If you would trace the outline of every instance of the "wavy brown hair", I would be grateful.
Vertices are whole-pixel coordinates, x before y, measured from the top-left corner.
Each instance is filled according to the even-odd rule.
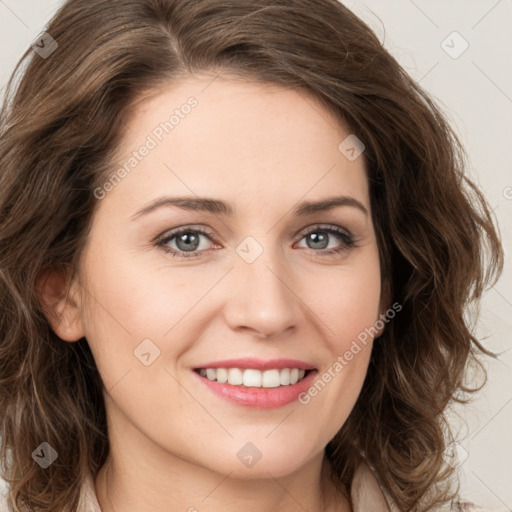
[[[442,463],[447,440],[445,410],[465,390],[465,372],[481,353],[492,355],[475,337],[464,313],[501,274],[504,258],[496,227],[483,194],[465,174],[468,159],[459,141],[433,100],[407,74],[364,22],[336,0],[70,0],[63,5],[46,29],[59,46],[45,59],[30,49],[22,56],[8,85],[0,119],[0,399],[1,459],[5,479],[10,484],[9,505],[13,510],[71,511],[76,509],[80,486],[89,471],[95,477],[109,451],[102,383],[86,339],[65,343],[53,332],[37,296],[38,281],[47,269],[64,269],[70,278],[75,274],[97,201],[92,191],[112,173],[113,156],[123,134],[123,126],[137,101],[161,86],[197,72],[228,73],[248,80],[304,89],[321,101],[364,143],[373,218],[379,245],[383,293],[387,303],[397,302],[403,307],[375,344],[363,390],[349,418],[326,449],[336,485],[349,489],[355,468],[364,459],[372,466],[384,490],[402,511],[424,510],[453,498],[454,491],[439,484],[450,481],[451,468]],[[58,459],[44,471],[31,457],[33,450],[45,440],[58,452]]]

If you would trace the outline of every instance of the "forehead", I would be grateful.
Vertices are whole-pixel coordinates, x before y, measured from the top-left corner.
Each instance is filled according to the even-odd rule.
[[[351,162],[338,147],[350,133],[332,111],[304,90],[287,89],[275,84],[263,84],[225,77],[202,76],[184,79],[152,92],[151,96],[136,105],[129,120],[112,172],[124,165],[128,175],[109,195],[113,197],[122,194],[133,203],[149,200],[164,193],[222,197],[234,202],[257,195],[264,202],[292,204],[303,198],[310,199],[325,195],[350,194],[369,204],[364,156]]]

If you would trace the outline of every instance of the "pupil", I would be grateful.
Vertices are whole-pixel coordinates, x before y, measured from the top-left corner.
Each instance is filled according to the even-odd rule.
[[[313,245],[314,246],[310,248],[318,248],[322,249],[325,248],[326,244],[327,238],[326,234],[320,232],[320,234],[314,233],[310,235],[310,240],[312,241]]]
[[[199,238],[196,234],[192,233],[188,232],[190,233],[185,233],[179,236],[177,240],[177,244],[181,251],[182,250],[189,251],[197,249],[199,240]],[[182,247],[180,247],[180,242],[184,242],[182,243],[186,244]],[[193,240],[189,242],[187,242],[187,238],[191,238]]]

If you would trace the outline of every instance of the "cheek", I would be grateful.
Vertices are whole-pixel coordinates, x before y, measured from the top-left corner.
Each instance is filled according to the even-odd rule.
[[[350,348],[352,341],[359,336],[364,338],[364,334],[370,328],[374,326],[379,317],[379,307],[381,291],[381,278],[377,248],[373,251],[361,252],[360,257],[355,256],[352,263],[344,267],[339,267],[335,276],[331,273],[328,280],[324,280],[327,284],[322,291],[319,287],[316,292],[318,305],[315,310],[322,319],[325,327],[324,335],[333,353],[342,354]]]
[[[84,274],[88,277],[83,287],[87,290],[84,312],[85,334],[107,387],[109,383],[113,384],[132,367],[140,369],[140,355],[150,353],[143,358],[156,361],[154,366],[174,367],[181,353],[186,351],[191,340],[195,339],[193,328],[201,329],[199,319],[193,320],[196,312],[204,311],[197,307],[199,302],[222,276],[222,272],[213,272],[207,269],[200,271],[192,267],[170,268],[160,267],[149,270],[144,254],[140,256],[118,252],[113,247],[97,245],[87,256]]]
[[[358,397],[364,382],[370,358],[376,323],[379,319],[380,285],[380,272],[378,254],[377,250],[367,253],[351,265],[338,269],[339,274],[335,279],[331,278],[323,293],[317,292],[317,304],[315,308],[322,320],[323,336],[330,356],[321,369],[314,383],[301,399],[301,403],[307,408],[312,416],[321,415],[330,410],[329,421],[324,424],[326,438],[334,436],[340,427],[344,424]]]
[[[136,424],[151,425],[155,432],[160,428],[170,428],[159,423],[162,419],[161,410],[171,410],[176,414],[190,406],[190,398],[180,393],[179,375],[174,370],[181,353],[185,351],[188,338],[181,329],[180,320],[190,308],[183,295],[192,295],[189,286],[184,283],[173,285],[173,289],[169,289],[168,284],[159,273],[149,273],[142,264],[138,264],[136,257],[112,253],[103,247],[102,254],[110,254],[109,258],[99,257],[99,250],[95,255],[91,254],[86,267],[88,298],[85,309],[85,333],[104,385],[114,403]],[[199,299],[196,291],[195,302]],[[194,428],[192,423],[187,428]]]

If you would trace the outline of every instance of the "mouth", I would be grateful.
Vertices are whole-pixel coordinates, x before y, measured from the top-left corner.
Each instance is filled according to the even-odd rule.
[[[201,383],[215,395],[235,405],[264,409],[277,408],[298,400],[299,396],[309,388],[313,383],[318,370],[311,365],[301,361],[286,359],[264,361],[247,358],[227,361],[219,361],[200,366],[192,369]]]
[[[277,388],[277,387],[294,385],[303,380],[312,370],[308,370],[296,368],[273,369],[261,370],[254,368],[220,368],[198,368],[193,370],[201,376],[221,384],[228,384],[234,386],[239,386],[257,388]]]

